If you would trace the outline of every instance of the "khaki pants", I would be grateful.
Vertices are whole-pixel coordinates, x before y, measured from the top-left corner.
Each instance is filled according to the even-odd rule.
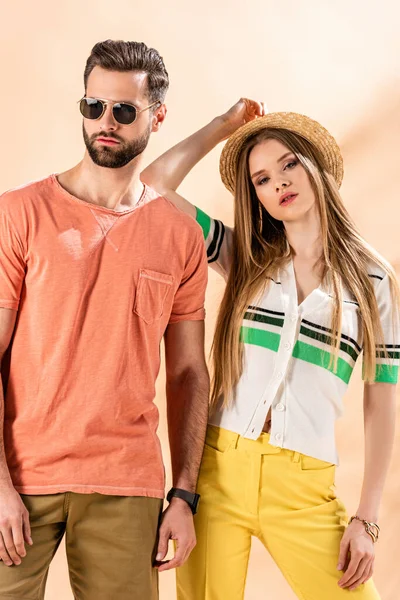
[[[65,533],[67,555],[71,586],[76,600],[156,600],[158,596],[158,572],[153,566],[156,549],[158,525],[163,500],[144,497],[127,497],[67,492],[53,495],[21,495],[30,515],[33,545],[26,545],[27,554],[20,565],[8,567],[0,561],[0,600],[43,600],[49,565]]]

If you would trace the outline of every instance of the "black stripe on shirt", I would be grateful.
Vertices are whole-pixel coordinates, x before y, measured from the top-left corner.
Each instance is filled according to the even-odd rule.
[[[265,309],[260,307],[249,305],[248,308],[248,310],[260,311],[258,312],[284,317],[285,313],[283,312],[274,311]]]
[[[327,345],[332,346],[332,337],[323,333],[312,330],[302,326],[300,328],[300,334],[304,335]],[[340,349],[351,357],[355,362],[360,354],[352,346],[347,343],[340,341]]]
[[[207,250],[208,264],[218,260],[219,256],[225,233],[225,227],[221,221],[217,220],[213,220],[214,224],[214,233],[213,238]]]
[[[284,318],[279,318],[253,312],[245,312],[244,319],[257,322],[269,324],[279,327],[283,327],[284,322]]]
[[[323,331],[324,331],[332,335],[332,330],[323,326],[313,323],[304,319],[302,319],[302,323]],[[361,353],[362,349],[356,341],[352,338],[344,334],[341,334],[341,338],[348,341],[352,343],[356,349]]]
[[[375,346],[378,348],[395,349],[399,349],[400,347],[400,345],[390,345],[380,344]]]
[[[359,306],[359,303],[355,301],[346,300],[342,300],[343,303],[347,303],[357,305],[355,306]],[[328,294],[329,297],[334,298],[334,296],[330,294]]]
[[[376,358],[384,358],[399,359],[400,357],[400,352],[390,351],[384,352],[386,351],[377,351],[376,354]]]

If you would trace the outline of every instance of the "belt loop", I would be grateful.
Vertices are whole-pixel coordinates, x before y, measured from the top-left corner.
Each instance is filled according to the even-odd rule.
[[[293,455],[293,462],[297,463],[301,461],[300,460],[301,454],[299,452],[295,451]]]
[[[228,447],[228,449],[237,449],[239,438],[241,437],[240,434],[237,434],[232,432],[232,437]]]

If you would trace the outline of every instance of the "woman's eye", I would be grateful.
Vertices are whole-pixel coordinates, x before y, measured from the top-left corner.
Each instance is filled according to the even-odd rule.
[[[291,168],[295,167],[298,163],[298,161],[294,161],[296,160],[290,162],[285,166],[285,170],[287,168]]]
[[[269,180],[268,179],[267,177],[266,177],[264,177],[260,179],[257,183],[258,185],[262,185]]]

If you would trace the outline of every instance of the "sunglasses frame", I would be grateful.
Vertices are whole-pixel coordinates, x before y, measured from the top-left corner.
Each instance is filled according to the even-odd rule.
[[[130,123],[127,124],[121,123],[115,118],[113,111],[112,110],[113,119],[120,125],[125,126],[129,126],[133,124],[137,119],[137,115],[149,109],[157,104],[163,104],[159,100],[154,102],[145,108],[139,109],[133,104],[128,102],[116,101],[112,101],[95,97],[90,97],[84,96],[78,101],[79,107],[83,99],[84,100],[95,100],[101,103],[102,107],[102,111],[98,118],[92,119],[86,117],[81,113],[84,118],[92,121],[101,119],[106,111],[107,105],[111,105],[113,108],[115,104],[124,104],[129,106],[135,109],[136,113],[134,120]]]

